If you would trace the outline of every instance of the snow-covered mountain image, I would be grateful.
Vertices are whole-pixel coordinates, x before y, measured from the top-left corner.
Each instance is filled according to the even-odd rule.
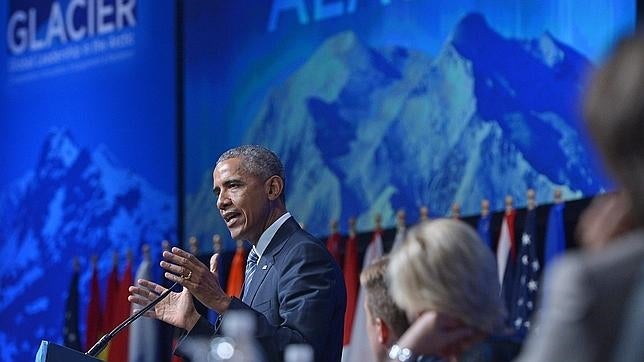
[[[161,239],[176,240],[176,198],[155,189],[149,182],[119,164],[104,146],[91,150],[78,146],[68,131],[56,130],[51,132],[45,141],[35,168],[3,192],[0,201],[0,252],[4,259],[0,266],[0,283],[2,287],[0,298],[0,360],[32,360],[41,339],[54,339],[61,338],[65,301],[72,270],[72,258],[78,255],[82,271],[80,282],[80,305],[85,306],[89,298],[88,285],[91,267],[87,256],[98,255],[100,276],[106,278],[112,266],[112,252],[119,252],[122,272],[127,248],[137,255],[141,244],[149,242],[154,256],[159,254]],[[81,313],[81,321],[86,316]]]
[[[317,235],[326,235],[330,219],[346,220],[351,216],[358,216],[358,228],[365,230],[373,228],[373,214],[381,213],[386,226],[393,226],[395,210],[402,207],[413,211],[426,204],[434,215],[446,215],[452,202],[460,203],[464,214],[478,214],[481,198],[489,198],[494,209],[501,210],[505,194],[513,195],[520,206],[528,187],[535,188],[539,202],[551,202],[554,188],[560,187],[567,199],[595,194],[606,188],[606,183],[591,154],[578,111],[586,74],[593,66],[585,56],[546,33],[535,39],[509,39],[495,32],[480,14],[469,14],[459,21],[435,58],[417,50],[398,47],[379,49],[365,44],[351,31],[339,33],[325,41],[300,68],[295,70],[282,84],[276,84],[267,95],[243,143],[263,144],[274,150],[283,159],[287,172],[287,203],[293,214]],[[207,174],[200,193],[188,197],[200,201],[199,195],[211,195],[211,179]],[[187,202],[188,212],[194,215],[206,213],[205,204]],[[185,228],[188,232],[207,233],[196,225],[196,229]]]

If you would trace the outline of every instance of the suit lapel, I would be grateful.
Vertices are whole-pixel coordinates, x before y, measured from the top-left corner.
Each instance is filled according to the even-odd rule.
[[[248,295],[243,295],[242,300],[247,304],[251,306],[260,287],[274,264],[275,256],[281,251],[289,237],[300,228],[296,221],[291,217],[285,221],[283,225],[278,230],[270,242],[263,254],[256,269],[248,289]]]

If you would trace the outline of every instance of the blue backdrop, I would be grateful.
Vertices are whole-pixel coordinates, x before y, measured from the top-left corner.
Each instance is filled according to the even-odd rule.
[[[635,23],[635,1],[469,1],[465,0],[363,1],[272,1],[263,2],[247,1],[224,2],[196,1],[185,3],[185,120],[186,234],[209,239],[213,232],[228,235],[215,209],[211,177],[213,163],[223,150],[242,143],[261,143],[275,150],[285,162],[287,177],[287,203],[293,214],[314,234],[326,236],[330,219],[340,219],[343,231],[350,216],[357,216],[359,230],[372,229],[374,213],[382,213],[384,226],[393,226],[395,210],[405,207],[409,220],[417,220],[419,206],[427,205],[432,215],[446,215],[452,203],[460,203],[463,214],[477,214],[481,198],[490,198],[493,211],[502,209],[504,195],[513,195],[521,207],[527,187],[536,188],[538,203],[551,201],[553,188],[562,188],[566,200],[593,195],[609,187],[582,128],[578,105],[587,74],[621,34],[632,30]]]
[[[81,322],[85,317],[90,255],[99,254],[99,272],[104,279],[111,268],[111,251],[119,252],[121,272],[126,249],[134,251],[134,268],[139,264],[139,246],[146,241],[157,258],[161,239],[177,240],[177,198],[185,197],[185,232],[208,241],[214,232],[229,236],[215,209],[210,175],[214,161],[223,150],[242,143],[262,143],[277,151],[287,167],[287,202],[293,214],[318,236],[326,234],[330,219],[342,219],[357,215],[361,231],[372,228],[372,215],[382,213],[385,227],[393,225],[395,209],[406,207],[409,220],[416,220],[418,206],[429,205],[432,215],[444,215],[453,201],[462,204],[464,214],[477,213],[480,199],[486,196],[498,210],[505,195],[523,196],[527,187],[535,187],[539,203],[550,200],[553,187],[561,187],[567,199],[592,195],[608,187],[581,127],[577,106],[587,71],[601,59],[617,37],[635,26],[635,1],[508,1],[398,0],[219,1],[199,0],[183,2],[184,49],[185,159],[176,160],[175,2],[109,1],[87,1],[87,8],[69,0],[10,0],[0,5],[0,130],[0,251],[5,259],[0,267],[0,360],[32,360],[40,338],[61,342],[64,306],[71,274],[71,257],[78,254],[81,265]],[[177,161],[185,165],[186,195],[176,195]]]
[[[155,256],[159,255],[161,240],[167,238],[175,243],[177,226],[176,166],[175,5],[172,1],[153,2],[121,1],[88,2],[52,1],[11,0],[0,5],[0,28],[4,30],[0,42],[0,121],[2,125],[0,149],[0,253],[4,259],[0,266],[0,361],[33,360],[41,338],[62,343],[64,304],[71,275],[73,256],[79,256],[82,273],[80,279],[81,331],[84,336],[85,309],[89,297],[90,255],[98,255],[100,277],[106,278],[112,265],[112,252],[118,252],[123,272],[126,249],[132,249],[134,268],[138,265],[140,244],[149,243]]]

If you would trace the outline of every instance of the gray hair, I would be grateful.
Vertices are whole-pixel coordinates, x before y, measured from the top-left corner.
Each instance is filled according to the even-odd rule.
[[[397,304],[408,313],[415,314],[428,310],[436,311],[461,320],[468,325],[489,333],[501,331],[507,313],[500,295],[495,259],[491,251],[480,239],[475,231],[468,225],[461,221],[450,219],[437,219],[424,222],[410,229],[401,247],[392,254],[388,274],[391,294]]]
[[[594,75],[584,101],[584,113],[589,130],[601,153],[608,168],[631,198],[635,221],[641,226],[644,220],[644,103],[641,98],[644,93],[644,32],[641,31],[620,41],[605,64]]]
[[[243,145],[225,151],[219,158],[216,163],[217,164],[229,159],[236,158],[242,159],[241,165],[242,171],[265,180],[273,176],[279,176],[285,182],[284,168],[278,156],[269,149],[259,145]],[[284,194],[282,192],[282,200]]]

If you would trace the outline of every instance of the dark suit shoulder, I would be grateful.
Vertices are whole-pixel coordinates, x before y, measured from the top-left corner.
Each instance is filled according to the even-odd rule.
[[[336,271],[341,274],[339,266],[327,248],[325,244],[308,233],[302,230],[291,235],[291,236],[285,243],[282,253],[284,255],[276,255],[276,258],[291,260],[295,262],[304,261],[310,264],[315,264],[319,268]]]
[[[325,256],[331,257],[324,243],[301,228],[294,218],[291,217],[279,228],[268,247],[265,253],[274,255],[282,252],[285,247],[287,252],[292,252],[292,248],[312,248],[319,251],[325,250],[324,251]]]

